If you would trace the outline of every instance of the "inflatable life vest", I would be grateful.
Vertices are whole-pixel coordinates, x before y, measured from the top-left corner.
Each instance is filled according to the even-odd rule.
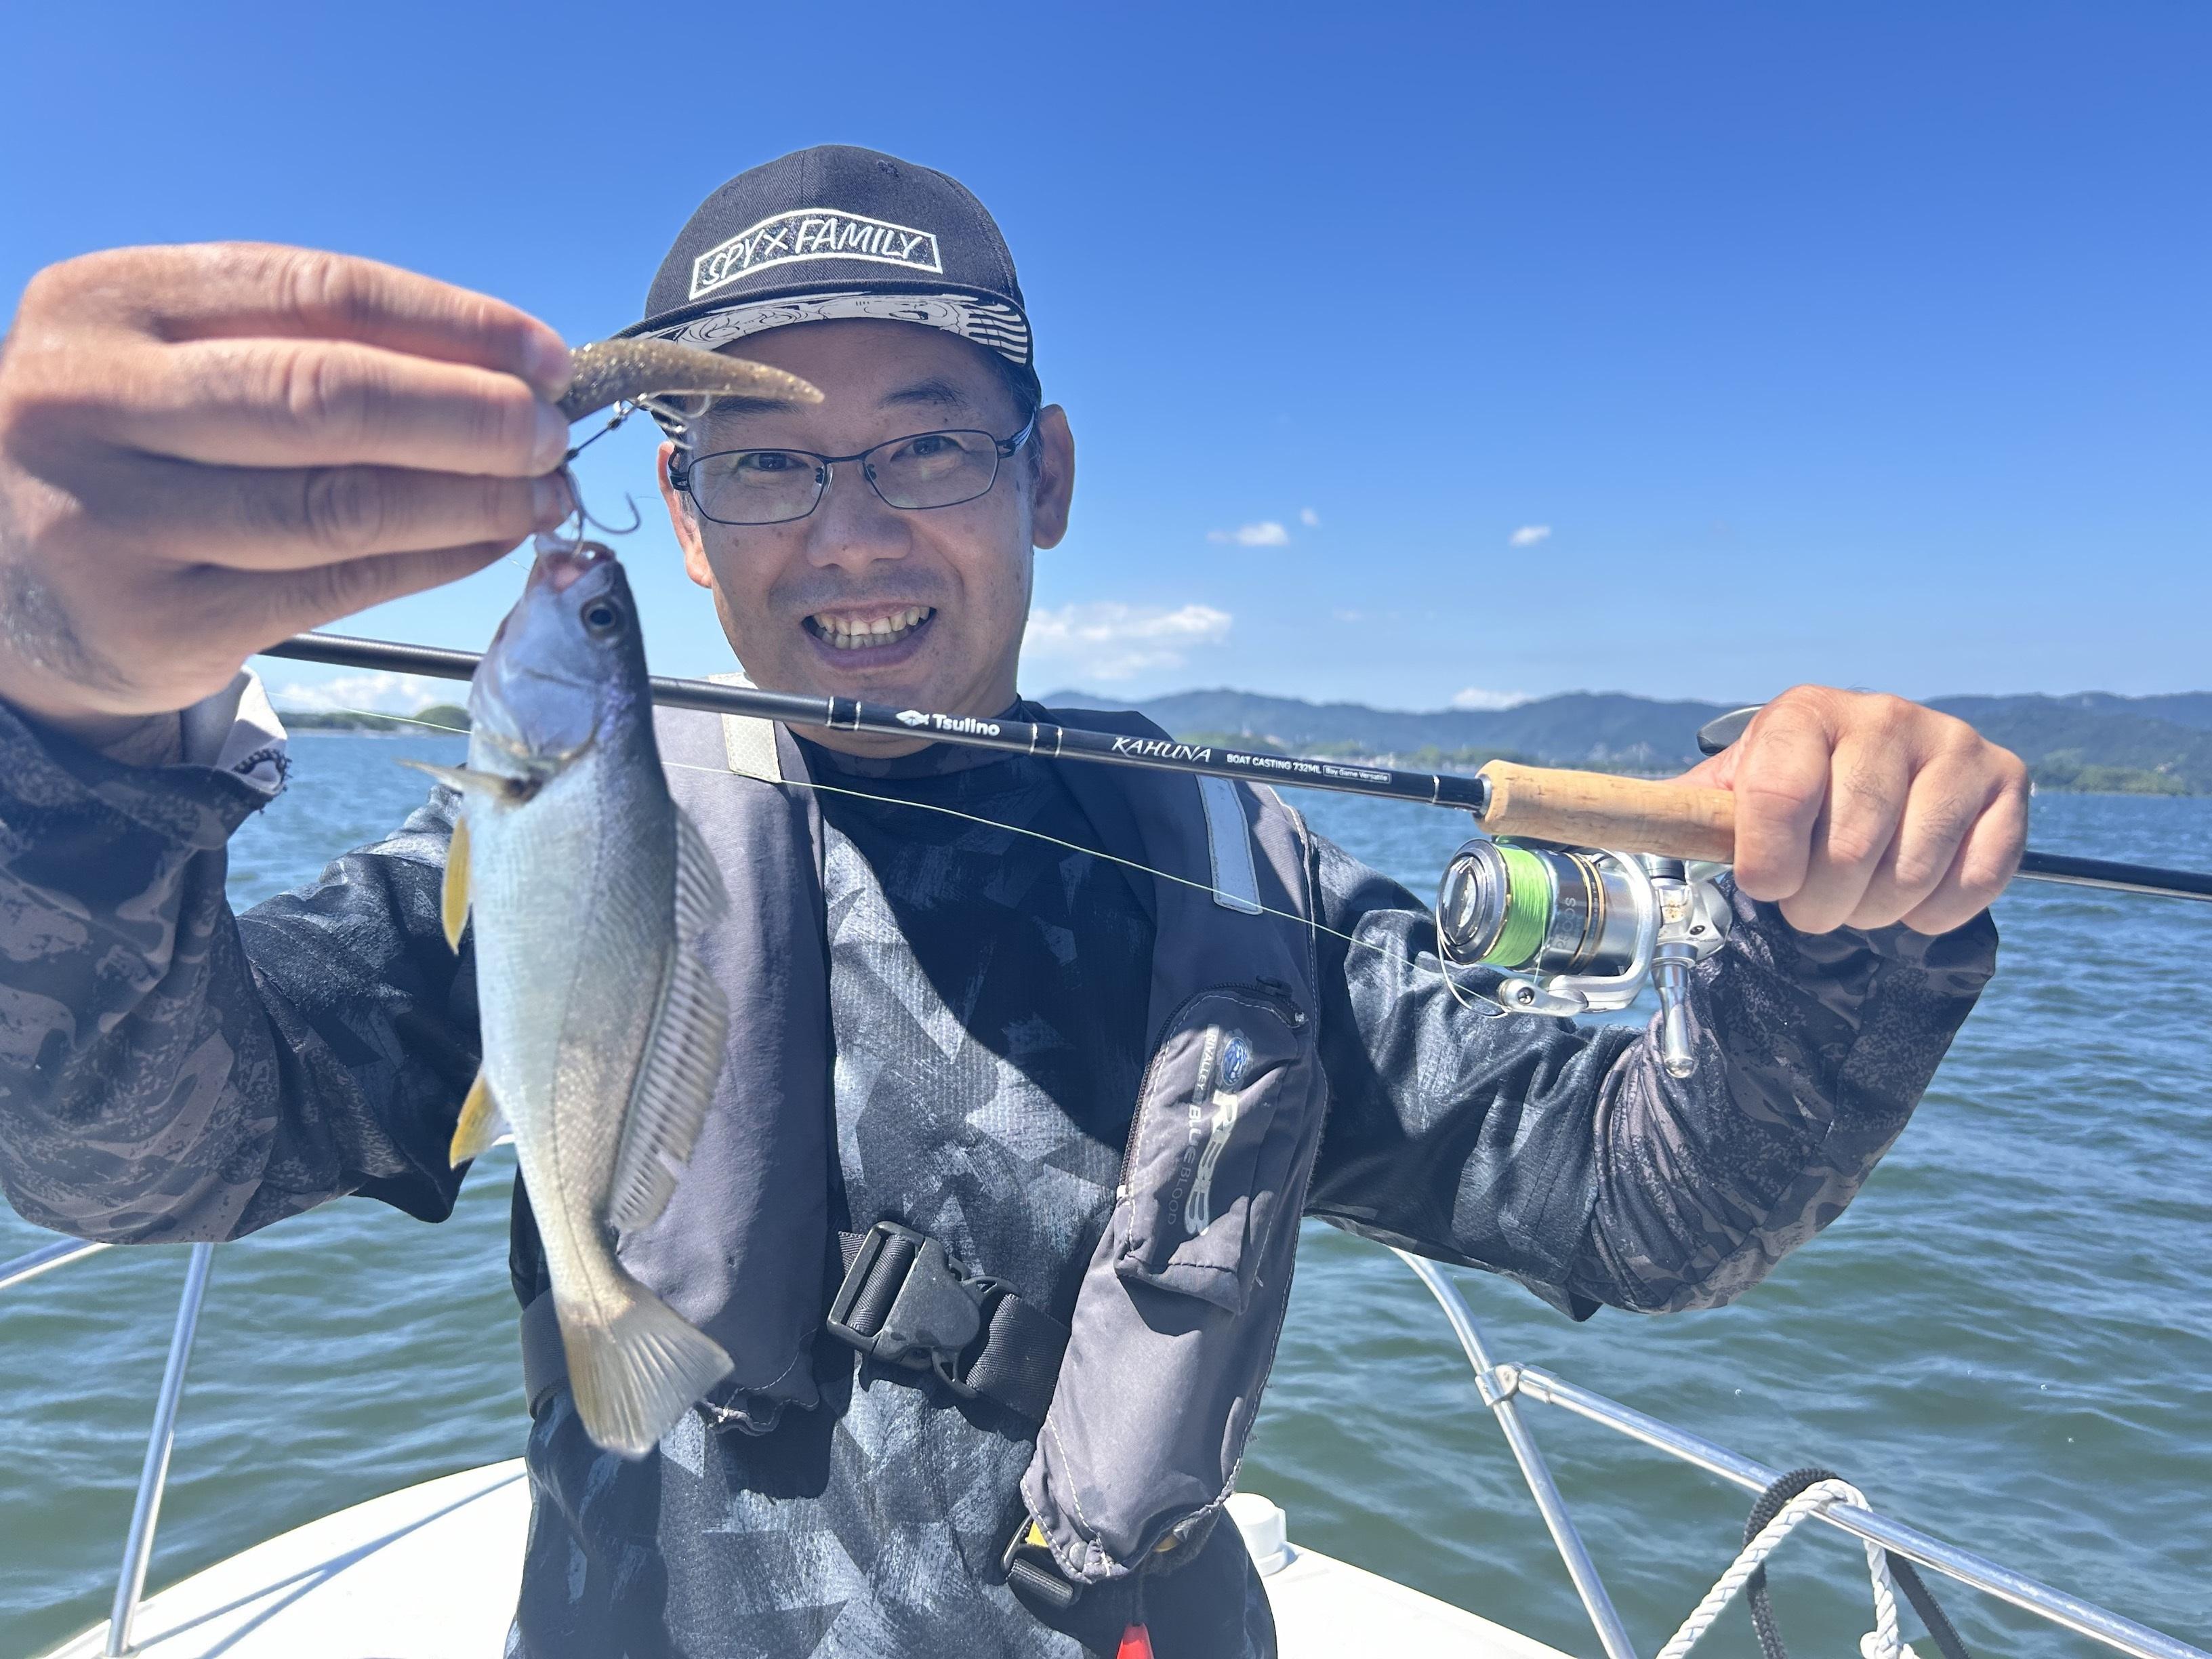
[[[1115,1206],[1065,1326],[924,1236],[890,1223],[842,1237],[832,1231],[832,1056],[818,812],[798,743],[768,722],[660,708],[655,727],[671,788],[724,872],[731,915],[703,954],[730,1002],[731,1055],[683,1179],[661,1217],[617,1243],[623,1264],[729,1352],[737,1368],[714,1409],[760,1432],[787,1407],[813,1407],[812,1344],[833,1338],[999,1402],[1036,1431],[1022,1489],[1030,1523],[1007,1545],[1007,1571],[1047,1596],[1121,1578],[1199,1540],[1228,1496],[1261,1401],[1286,1307],[1300,1218],[1327,1097],[1317,1054],[1316,952],[1305,827],[1270,789],[1224,779],[1071,763],[1062,774],[1108,853],[1146,867],[1154,940],[1147,1030],[1160,1034],[1143,1074]],[[565,1380],[550,1297],[538,1296],[523,1315],[526,1377],[533,1407]],[[1157,740],[1166,735],[1138,714],[1059,710],[1054,722]]]

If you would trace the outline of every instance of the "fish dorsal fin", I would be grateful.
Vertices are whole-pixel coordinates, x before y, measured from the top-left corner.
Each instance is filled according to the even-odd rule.
[[[500,775],[466,767],[452,767],[403,757],[398,763],[428,775],[440,784],[465,797],[473,793],[503,795],[512,793],[517,781]]]
[[[635,1231],[659,1218],[673,1188],[677,1171],[688,1158],[714,1096],[723,1060],[727,1026],[727,1001],[701,959],[697,942],[727,908],[727,898],[720,875],[696,830],[678,808],[674,937],[670,962],[638,1079],[633,1090],[616,1165],[609,1218],[618,1230]]]
[[[492,1096],[483,1073],[480,1070],[466,1096],[449,1148],[449,1161],[454,1168],[479,1156],[511,1131]]]
[[[449,947],[457,951],[470,909],[469,848],[470,836],[465,810],[455,820],[447,850],[441,896],[441,920],[444,934]]]

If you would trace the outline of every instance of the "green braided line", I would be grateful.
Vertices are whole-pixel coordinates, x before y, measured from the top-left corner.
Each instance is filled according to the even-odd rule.
[[[1502,842],[1497,846],[1504,865],[1507,879],[1507,911],[1494,945],[1480,957],[1486,963],[1516,969],[1533,962],[1541,950],[1552,918],[1553,895],[1550,870],[1543,860],[1526,848]]]

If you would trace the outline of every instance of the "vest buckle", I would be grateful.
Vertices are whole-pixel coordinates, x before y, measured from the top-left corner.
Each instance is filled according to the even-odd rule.
[[[1053,1557],[1046,1536],[1033,1518],[1025,1512],[1021,1516],[1021,1523],[1002,1553],[1000,1566],[1009,1584],[1030,1593],[1050,1607],[1063,1612],[1073,1606],[1085,1587],[1064,1576]]]
[[[824,1326],[833,1336],[874,1358],[904,1368],[933,1370],[957,1396],[974,1399],[980,1393],[963,1376],[963,1358],[983,1332],[987,1310],[1007,1290],[1001,1281],[973,1274],[938,1241],[896,1222],[878,1221],[862,1238],[830,1306]]]

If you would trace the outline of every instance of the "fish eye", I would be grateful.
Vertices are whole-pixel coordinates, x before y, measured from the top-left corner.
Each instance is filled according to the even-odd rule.
[[[588,604],[581,612],[581,620],[587,630],[595,635],[604,635],[612,633],[620,627],[623,620],[623,611],[615,601],[603,598]]]

